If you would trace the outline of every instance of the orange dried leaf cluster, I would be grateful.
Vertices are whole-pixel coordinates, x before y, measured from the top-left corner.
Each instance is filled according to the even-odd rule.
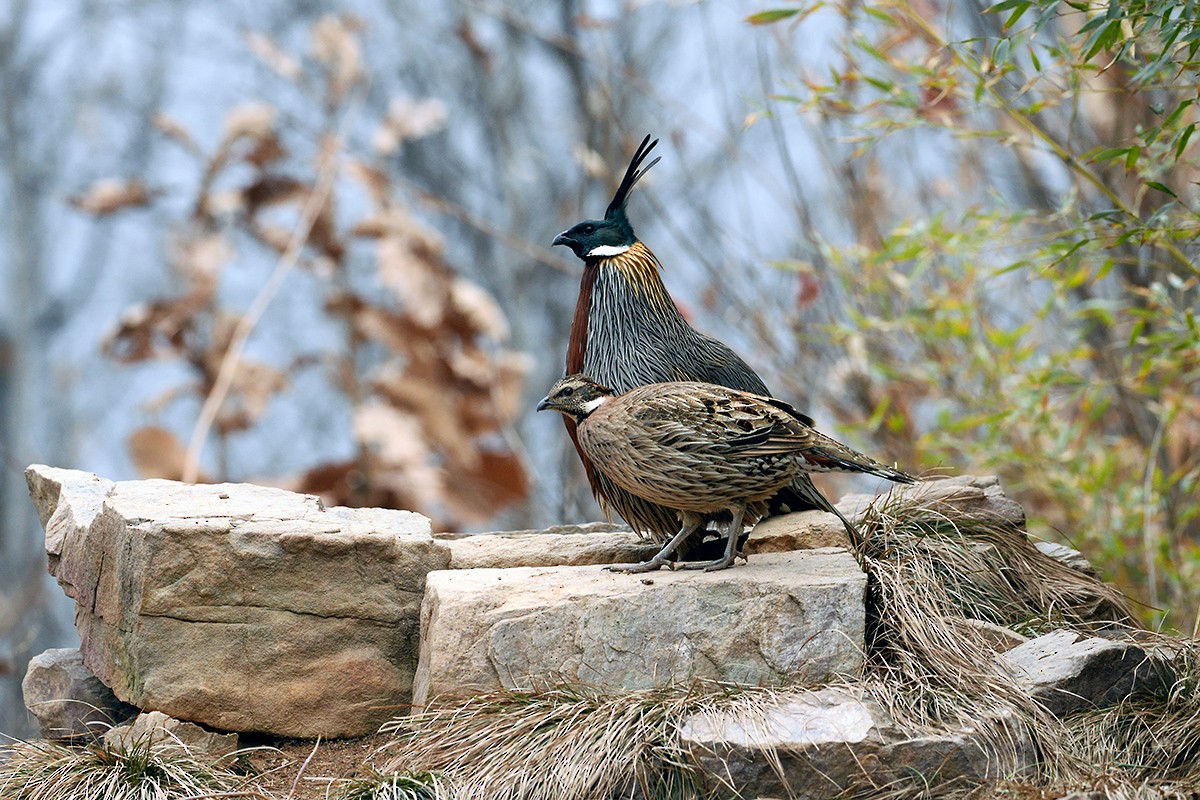
[[[199,184],[189,217],[180,223],[167,257],[181,287],[177,293],[126,310],[105,343],[106,354],[125,363],[168,360],[185,363],[196,376],[193,384],[168,391],[152,406],[159,409],[187,395],[211,393],[238,329],[257,323],[223,304],[219,288],[223,272],[239,258],[281,257],[293,249],[307,214],[310,222],[297,266],[317,277],[325,315],[340,321],[346,339],[331,352],[315,351],[280,366],[237,356],[236,371],[212,427],[221,439],[268,424],[272,403],[290,391],[294,372],[315,364],[332,364],[331,390],[350,406],[356,458],[316,464],[294,479],[272,478],[337,504],[401,507],[427,512],[443,527],[484,520],[528,495],[528,481],[523,462],[508,444],[507,429],[519,409],[520,389],[529,366],[527,356],[507,348],[507,316],[484,288],[460,275],[446,259],[440,237],[401,202],[389,166],[345,153],[335,130],[326,130],[311,154],[294,154],[284,142],[278,110],[266,103],[246,103],[227,113],[222,141],[207,155],[183,126],[161,117],[157,128],[198,158]],[[362,58],[353,20],[328,16],[313,27],[309,59],[292,58],[263,36],[248,36],[248,46],[281,77],[294,81],[313,68],[325,76],[323,105],[337,111],[360,79]],[[376,152],[388,153],[403,141],[427,135],[443,124],[444,108],[435,101],[395,101],[380,125]],[[129,444],[138,470],[146,476],[179,478],[187,448],[171,431],[148,424],[134,433]],[[136,204],[131,183],[125,192],[91,190],[75,204],[98,215]],[[362,186],[370,208],[358,219],[343,220],[334,213],[339,195]],[[374,253],[371,280],[362,280],[364,246]],[[318,189],[324,174],[333,169],[333,190]]]

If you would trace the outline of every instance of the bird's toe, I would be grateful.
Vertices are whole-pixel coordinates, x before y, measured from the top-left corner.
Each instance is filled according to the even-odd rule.
[[[629,565],[615,564],[604,567],[605,570],[621,574],[636,574],[654,571],[658,570],[662,566],[662,562],[649,561]]]

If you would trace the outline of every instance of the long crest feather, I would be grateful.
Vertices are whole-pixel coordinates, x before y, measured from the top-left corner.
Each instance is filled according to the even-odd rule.
[[[605,219],[615,219],[623,215],[623,211],[631,189],[642,176],[662,159],[657,157],[644,167],[640,168],[642,163],[658,143],[657,139],[651,140],[651,135],[647,134],[633,156],[624,176],[613,197],[606,211]]]

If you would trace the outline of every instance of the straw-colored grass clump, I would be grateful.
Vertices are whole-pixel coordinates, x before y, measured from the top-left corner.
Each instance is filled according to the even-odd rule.
[[[258,798],[272,800],[249,784],[247,778],[224,766],[212,764],[196,756],[175,742],[153,742],[147,737],[122,746],[112,746],[99,742],[82,745],[70,745],[47,741],[16,742],[0,747],[0,797],[4,800],[198,800],[204,798]]]

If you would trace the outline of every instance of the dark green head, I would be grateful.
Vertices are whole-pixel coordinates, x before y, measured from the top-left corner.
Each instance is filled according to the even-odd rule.
[[[626,250],[637,241],[633,229],[626,216],[625,207],[630,190],[639,179],[661,159],[657,157],[642,169],[641,165],[659,140],[651,141],[648,134],[635,153],[627,170],[602,220],[584,220],[555,237],[553,245],[564,245],[570,247],[577,257],[585,260],[618,255]]]
[[[607,399],[614,396],[614,392],[583,375],[576,374],[567,376],[557,382],[551,389],[547,396],[538,403],[536,411],[556,410],[581,422]]]

